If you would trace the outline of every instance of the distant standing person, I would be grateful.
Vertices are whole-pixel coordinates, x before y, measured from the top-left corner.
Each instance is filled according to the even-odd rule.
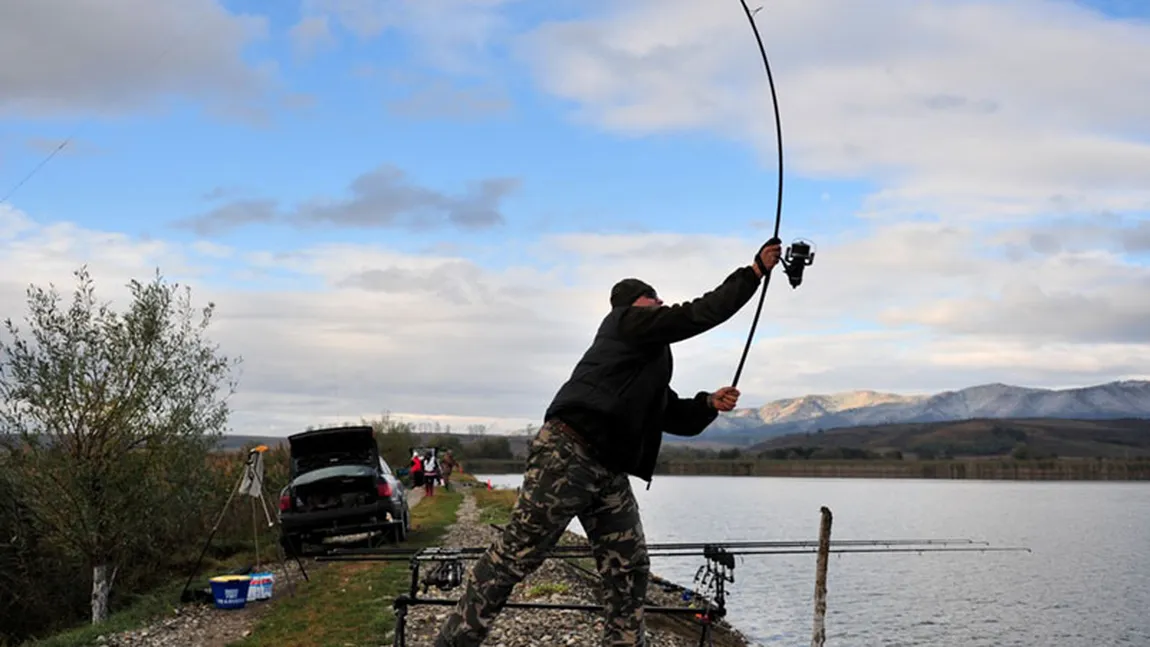
[[[434,496],[434,489],[436,481],[439,477],[438,468],[433,452],[425,452],[423,463],[424,469],[424,480],[425,496]]]
[[[611,289],[610,306],[589,347],[545,412],[543,425],[531,442],[522,485],[508,524],[475,565],[457,605],[440,627],[435,647],[473,647],[481,645],[516,584],[539,567],[573,518],[578,516],[591,546],[604,589],[605,619],[600,645],[604,647],[642,647],[645,643],[644,603],[648,584],[649,559],[639,512],[628,475],[651,481],[664,432],[682,436],[697,436],[723,411],[733,410],[740,392],[731,385],[683,399],[670,386],[672,375],[672,344],[696,337],[728,320],[752,298],[767,271],[779,262],[780,246],[774,238],[760,248],[751,265],[734,269],[719,286],[689,302],[667,306],[649,284],[634,278],[622,279]]]
[[[442,483],[445,490],[450,490],[450,477],[457,464],[452,454],[451,450],[447,450],[440,462],[440,467],[442,478]]]
[[[413,487],[419,487],[423,485],[424,481],[424,468],[422,459],[417,452],[413,452],[411,472]]]

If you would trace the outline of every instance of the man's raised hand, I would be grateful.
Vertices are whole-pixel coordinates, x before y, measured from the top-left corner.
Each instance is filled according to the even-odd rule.
[[[734,409],[740,394],[737,388],[731,386],[727,386],[719,389],[711,394],[709,400],[712,407],[719,411],[730,411]]]
[[[753,265],[754,270],[760,278],[778,263],[781,255],[781,243],[776,239],[771,239],[762,247],[756,255]]]

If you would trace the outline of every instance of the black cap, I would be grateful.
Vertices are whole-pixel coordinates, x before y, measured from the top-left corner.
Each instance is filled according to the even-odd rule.
[[[654,288],[640,279],[634,278],[628,278],[620,281],[614,285],[611,291],[610,303],[613,308],[631,305],[635,300],[646,293],[655,294]]]

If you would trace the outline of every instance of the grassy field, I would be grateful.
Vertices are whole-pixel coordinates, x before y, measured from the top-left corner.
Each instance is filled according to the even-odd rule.
[[[479,518],[481,523],[488,524],[506,524],[510,519],[510,511],[515,501],[517,494],[516,490],[503,489],[487,490],[483,488],[476,488],[474,492],[476,504],[479,510]]]
[[[302,584],[294,597],[283,597],[261,617],[251,635],[229,647],[303,647],[337,645],[343,646],[378,645],[383,642],[384,635],[394,627],[394,615],[390,603],[411,583],[407,562],[361,562],[357,563],[329,563],[312,574],[311,581]],[[454,519],[463,495],[457,491],[438,490],[434,497],[426,498],[412,509],[412,528],[404,545],[414,547],[435,545]]]

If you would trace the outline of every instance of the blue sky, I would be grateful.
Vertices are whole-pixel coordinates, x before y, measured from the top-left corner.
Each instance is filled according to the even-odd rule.
[[[506,201],[507,226],[479,232],[434,231],[430,237],[389,230],[385,239],[417,246],[431,242],[478,240],[485,243],[545,231],[623,231],[656,227],[689,233],[714,233],[716,218],[730,231],[754,238],[755,222],[774,217],[775,169],[764,167],[754,150],[706,132],[656,133],[639,137],[613,137],[571,121],[565,103],[540,94],[520,67],[506,64],[487,72],[508,107],[500,113],[467,118],[398,116],[384,106],[436,83],[473,85],[473,81],[418,64],[420,46],[399,35],[363,43],[343,30],[332,29],[339,43],[305,58],[294,56],[290,30],[301,17],[299,3],[286,3],[268,15],[269,38],[247,49],[251,62],[277,61],[284,85],[315,103],[303,108],[275,110],[261,126],[206,118],[197,104],[183,100],[161,115],[107,120],[86,113],[65,119],[21,120],[18,138],[59,142],[77,129],[76,154],[66,149],[20,191],[20,204],[33,212],[44,212],[85,225],[190,240],[190,233],[167,231],[166,223],[208,209],[201,197],[217,189],[236,189],[254,197],[272,197],[286,204],[319,196],[342,197],[351,179],[385,161],[404,169],[416,183],[455,193],[482,178],[500,176],[523,178],[523,187]],[[834,230],[845,225],[858,201],[852,186],[792,177],[785,183],[787,218]],[[43,148],[8,142],[4,177],[9,188],[46,155]],[[380,75],[362,78],[367,67],[413,76],[409,84],[391,84]],[[509,19],[516,24],[529,24],[538,12],[525,10],[525,3],[510,3]],[[267,245],[269,233],[286,248],[296,244],[289,232],[260,228],[258,244]],[[239,245],[251,244],[253,231],[240,230],[221,238]],[[223,5],[233,12],[251,12],[259,5],[233,1]],[[823,209],[822,194],[839,194],[838,208]],[[318,232],[331,240],[341,240],[345,232]],[[773,119],[767,104],[761,117],[765,123]],[[179,40],[172,50],[165,56],[180,57]],[[765,84],[761,75],[747,78],[748,83]],[[737,34],[753,46],[749,31]]]
[[[237,401],[237,428],[278,433],[329,419],[393,410],[413,419],[481,421],[507,428],[536,420],[589,339],[613,281],[630,274],[647,277],[674,301],[694,297],[749,260],[772,226],[776,181],[773,115],[753,37],[737,2],[594,2],[315,0],[275,3],[192,0],[160,6],[141,0],[109,0],[81,9],[60,0],[0,8],[0,92],[0,195],[9,192],[64,137],[76,137],[0,207],[1,315],[18,315],[27,281],[66,280],[68,269],[88,262],[110,289],[158,267],[220,303],[221,341],[247,364]],[[1150,317],[1147,253],[1150,248],[1150,134],[1142,110],[1150,96],[1150,7],[1138,2],[893,2],[863,11],[830,2],[768,2],[758,17],[776,73],[786,149],[783,238],[813,238],[821,253],[801,290],[774,284],[740,404],[756,407],[773,398],[858,389],[922,392],[996,381],[1042,386],[1071,386],[1145,375]],[[734,370],[753,304],[718,331],[682,345],[676,381],[681,391],[718,388]],[[197,229],[188,224],[218,208],[224,215]],[[367,197],[353,201],[356,179]]]

